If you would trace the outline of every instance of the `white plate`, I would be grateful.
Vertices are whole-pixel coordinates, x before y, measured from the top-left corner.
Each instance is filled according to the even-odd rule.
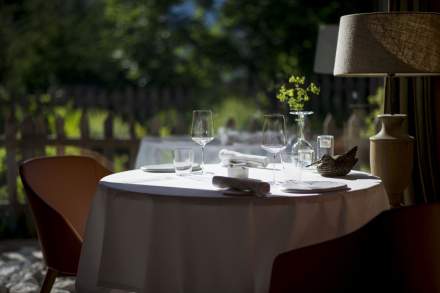
[[[175,172],[173,164],[155,164],[153,165],[149,165],[141,166],[140,168],[142,171],[154,173],[173,173]],[[200,165],[198,164],[194,164],[192,170],[193,171],[200,171],[201,169]]]
[[[344,190],[349,189],[345,183],[329,181],[300,181],[302,182],[294,181],[288,181],[282,184],[281,190],[285,192],[296,193],[317,193],[335,191],[340,190]]]

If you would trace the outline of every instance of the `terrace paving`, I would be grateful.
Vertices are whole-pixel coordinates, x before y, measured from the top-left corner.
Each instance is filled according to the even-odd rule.
[[[46,270],[41,251],[36,240],[9,240],[7,241],[0,241],[0,293],[31,293],[38,292],[43,281]],[[75,292],[75,278],[57,278],[51,293],[66,293]]]

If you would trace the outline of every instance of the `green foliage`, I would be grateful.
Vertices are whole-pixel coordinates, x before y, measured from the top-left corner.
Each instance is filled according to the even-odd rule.
[[[366,138],[370,137],[376,134],[377,130],[376,129],[376,119],[377,115],[384,113],[384,101],[385,95],[384,88],[382,87],[378,87],[376,92],[374,95],[370,95],[368,98],[368,102],[373,109],[365,118],[366,131],[362,132],[362,137]]]
[[[162,137],[170,136],[173,133],[178,132],[182,132],[183,125],[188,125],[188,123],[183,123],[182,117],[179,112],[175,109],[168,109],[159,112],[150,120],[148,129],[150,134],[155,135]],[[185,129],[184,132],[189,133]]]
[[[262,113],[257,108],[254,103],[251,102],[247,99],[242,97],[230,96],[225,99],[222,103],[215,107],[216,110],[214,114],[214,125],[217,129],[225,125],[228,120],[232,118],[235,122],[238,129],[247,129],[251,121],[262,116]]]
[[[318,86],[312,82],[307,86],[305,85],[306,81],[305,77],[301,76],[291,75],[289,78],[288,83],[281,86],[277,95],[277,99],[282,102],[287,102],[287,103],[292,111],[299,111],[303,110],[305,104],[310,98],[309,94],[313,94],[318,95],[320,91]]]
[[[336,23],[342,14],[371,10],[372,3],[344,0],[319,2],[302,0],[258,1],[245,0],[223,1],[193,1],[171,0],[159,1],[101,0],[89,1],[22,0],[0,2],[0,99],[10,102],[26,95],[45,92],[49,89],[72,84],[91,84],[109,88],[131,85],[142,87],[167,87],[184,86],[191,87],[195,94],[185,104],[192,108],[203,103],[202,98],[213,104],[225,95],[234,94],[237,84],[244,85],[253,96],[262,92],[269,97],[273,95],[274,85],[288,73],[303,72],[307,75],[311,74],[318,26],[322,23]],[[159,111],[171,106],[165,104]]]
[[[71,105],[64,106],[57,106],[53,108],[53,113],[47,113],[46,117],[50,133],[55,133],[55,121],[57,116],[63,117],[65,123],[64,127],[66,136],[73,138],[77,138],[80,137],[80,128],[79,128],[81,117],[81,110],[75,108]],[[96,138],[104,138],[104,122],[108,114],[108,111],[101,109],[90,109],[88,112],[90,132],[91,137]],[[117,115],[114,118],[114,136],[121,139],[129,138],[129,126],[128,122],[123,120],[121,116]],[[147,129],[141,124],[137,122],[135,124],[135,131],[139,137],[145,135]]]
[[[110,72],[115,73],[115,69],[110,58],[110,51],[113,46],[111,38],[103,38],[103,28],[105,28],[105,20],[102,15],[102,1],[90,1],[86,4],[81,1],[29,0],[21,1],[1,1],[0,6],[0,41],[2,45],[0,51],[0,86],[10,99],[39,91],[45,91],[48,87],[60,84],[68,84],[80,82],[91,79],[97,82],[107,81],[114,82],[106,73]]]

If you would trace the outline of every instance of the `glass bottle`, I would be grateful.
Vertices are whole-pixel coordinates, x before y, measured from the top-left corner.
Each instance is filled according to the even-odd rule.
[[[305,117],[314,113],[311,111],[298,111],[294,112],[290,112],[290,114],[298,116],[296,120],[298,127],[297,139],[296,140],[292,147],[292,155],[294,159],[295,159],[304,167],[310,164],[314,161],[314,150],[312,144],[306,140],[304,135]]]

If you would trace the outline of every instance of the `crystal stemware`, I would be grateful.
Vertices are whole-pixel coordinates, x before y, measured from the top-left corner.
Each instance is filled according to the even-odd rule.
[[[285,120],[284,115],[278,114],[272,114],[270,115],[265,115],[264,118],[263,131],[262,144],[261,146],[264,150],[273,155],[274,162],[273,173],[273,179],[272,183],[276,185],[276,177],[275,173],[276,169],[275,160],[277,155],[286,148],[286,133]]]
[[[194,110],[193,113],[191,134],[192,140],[201,146],[202,152],[202,158],[201,163],[202,173],[205,173],[205,165],[204,156],[205,146],[214,139],[213,121],[212,114],[212,110]]]

